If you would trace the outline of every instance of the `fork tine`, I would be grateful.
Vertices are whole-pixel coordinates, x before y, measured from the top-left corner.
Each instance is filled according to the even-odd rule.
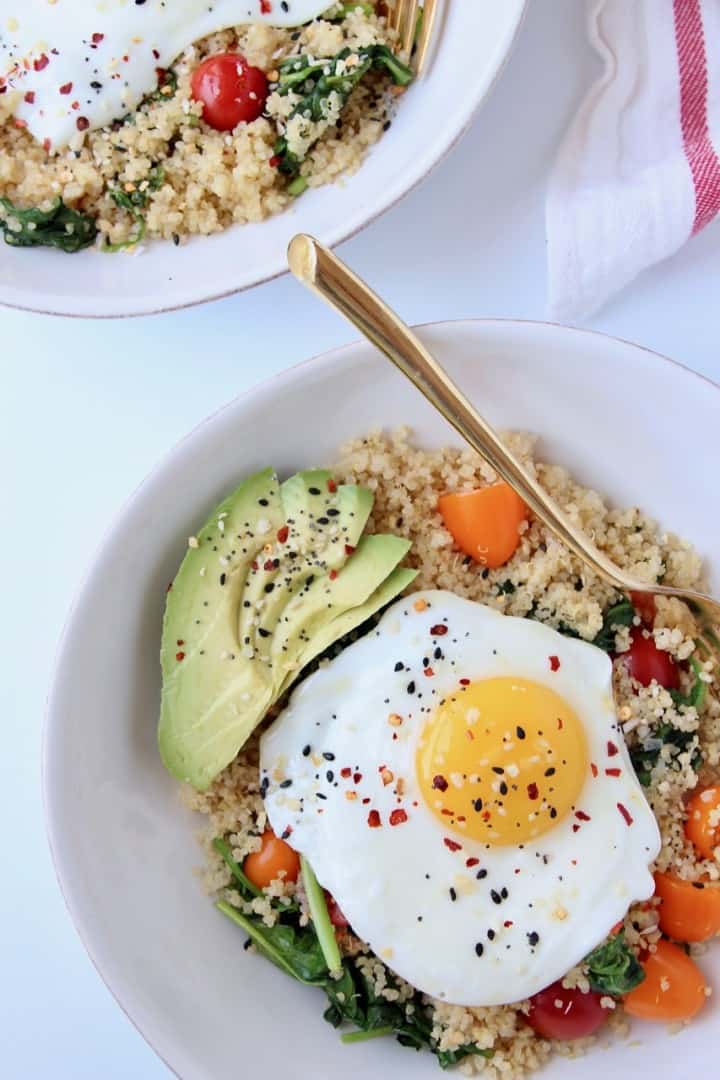
[[[403,20],[400,26],[401,40],[401,49],[410,60],[415,40],[419,8],[419,0],[407,0],[404,10],[403,16]]]
[[[424,0],[421,30],[417,44],[414,60],[416,75],[421,74],[428,56],[438,9],[438,0]]]

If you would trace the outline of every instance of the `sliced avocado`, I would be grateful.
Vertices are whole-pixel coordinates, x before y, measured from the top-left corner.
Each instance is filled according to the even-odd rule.
[[[279,484],[272,468],[250,477],[218,506],[189,548],[167,598],[161,649],[163,677],[162,705],[158,737],[161,755],[170,772],[202,788],[232,759],[256,723],[257,709],[268,705],[272,683],[248,663],[238,636],[238,619],[248,568],[267,539],[271,520],[280,513]],[[251,726],[246,731],[245,715]]]
[[[330,474],[319,469],[301,473],[280,485],[272,468],[248,478],[214,512],[190,545],[167,598],[161,653],[163,684],[158,738],[161,755],[169,772],[203,790],[234,757],[277,698],[305,663],[383,606],[408,584],[415,573],[395,569],[411,545],[396,536],[361,536],[372,506],[372,493],[352,485],[335,485]]]
[[[289,671],[295,667],[295,660],[318,632],[329,622],[351,609],[363,604],[397,566],[410,548],[410,542],[394,535],[377,535],[363,537],[342,571],[334,577],[330,574],[309,577],[300,592],[289,602],[276,626],[270,650],[276,691],[283,685]]]
[[[288,673],[282,686],[278,697],[285,693],[299,672],[334,643],[350,633],[382,609],[403,592],[417,576],[418,571],[405,568],[396,568],[386,579],[368,598],[364,603],[343,613],[332,620],[316,633],[298,657],[296,669]]]
[[[373,497],[367,489],[351,485],[335,485],[330,472],[323,470],[308,470],[291,477],[281,485],[280,492],[286,536],[279,541],[250,570],[240,620],[240,640],[252,644],[260,662],[270,663],[268,640],[291,596],[300,590],[309,575],[340,568],[347,560],[359,540],[372,507]]]

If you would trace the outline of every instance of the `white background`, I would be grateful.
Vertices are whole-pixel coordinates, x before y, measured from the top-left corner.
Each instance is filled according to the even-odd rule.
[[[53,319],[0,310],[0,453],[3,507],[0,532],[0,793],[0,1074],[6,1079],[151,1080],[169,1075],[115,1005],[85,955],[66,914],[45,844],[40,784],[40,740],[44,706],[57,639],[74,592],[113,514],[160,456],[192,426],[231,397],[275,371],[350,339],[350,329],[286,278],[220,303],[152,319],[100,323]],[[513,56],[468,136],[421,188],[340,251],[411,322],[477,316],[545,317],[543,188],[558,140],[596,67],[584,36],[581,0],[534,0]],[[720,381],[720,271],[715,253],[718,233],[712,225],[676,258],[648,273],[588,325],[654,348]],[[242,1045],[238,1041],[238,1075],[243,1075]],[[687,467],[703,468],[692,461],[691,432]]]

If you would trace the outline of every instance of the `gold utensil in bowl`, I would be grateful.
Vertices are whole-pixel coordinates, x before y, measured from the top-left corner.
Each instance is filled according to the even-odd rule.
[[[398,32],[398,50],[406,56],[417,77],[422,73],[429,51],[440,0],[425,0],[422,4],[417,0],[396,0],[388,12],[388,24]]]
[[[617,566],[579,529],[522,465],[411,330],[376,294],[335,255],[308,235],[301,234],[294,237],[288,248],[288,265],[295,276],[352,323],[412,382],[476,452],[492,466],[499,476],[513,487],[534,514],[592,571],[618,591],[677,598],[687,603],[695,617],[699,633],[698,646],[704,654],[720,661],[720,603],[709,595],[692,590],[645,582],[628,574]]]

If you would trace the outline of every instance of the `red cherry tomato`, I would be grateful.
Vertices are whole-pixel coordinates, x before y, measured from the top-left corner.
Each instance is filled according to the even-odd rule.
[[[655,600],[653,595],[648,593],[630,592],[630,599],[636,611],[640,617],[644,625],[652,627],[657,611]]]
[[[579,989],[564,989],[561,981],[557,981],[533,996],[530,1000],[530,1012],[527,1018],[528,1022],[539,1035],[549,1039],[570,1040],[591,1035],[601,1027],[607,1018],[607,1011],[600,1005],[601,995],[595,992],[582,993]]]
[[[192,98],[203,103],[203,120],[218,131],[232,131],[240,122],[248,123],[258,118],[263,111],[268,93],[268,81],[263,71],[248,64],[244,57],[236,53],[223,53],[209,57],[194,71],[191,82]]]
[[[349,922],[334,898],[329,892],[325,893],[328,912],[332,925],[337,929],[346,929],[350,926]]]
[[[670,654],[657,648],[653,638],[645,638],[640,627],[631,631],[631,646],[629,652],[622,654],[622,658],[631,676],[643,686],[648,686],[654,679],[665,689],[679,689],[679,673],[677,665]]]

